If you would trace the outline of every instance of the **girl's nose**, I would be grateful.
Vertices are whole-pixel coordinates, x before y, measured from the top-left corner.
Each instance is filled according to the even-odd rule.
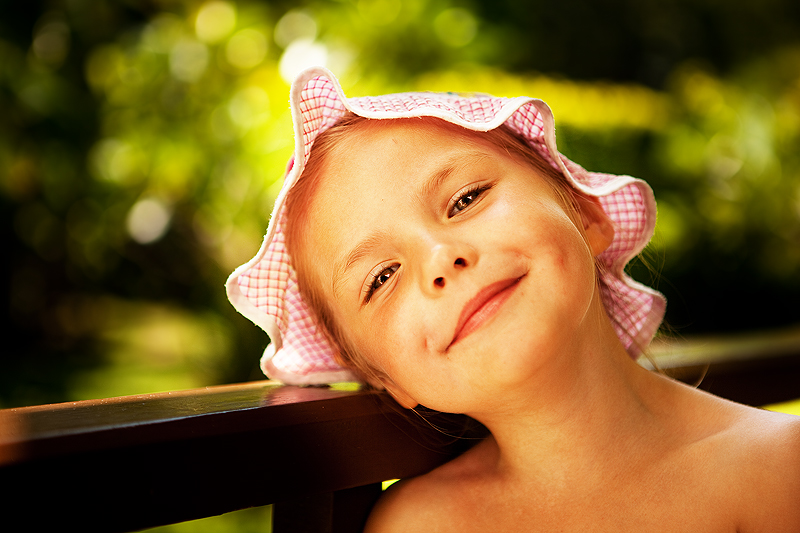
[[[437,244],[431,247],[428,257],[423,266],[422,280],[423,290],[433,295],[437,294],[449,284],[455,281],[462,271],[473,266],[477,260],[477,255],[474,249],[467,245]]]

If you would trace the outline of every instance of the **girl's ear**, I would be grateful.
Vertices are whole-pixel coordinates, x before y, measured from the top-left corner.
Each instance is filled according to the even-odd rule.
[[[415,400],[405,391],[389,379],[381,380],[385,390],[403,407],[407,409],[412,409],[418,406],[420,404]]]
[[[581,195],[575,195],[579,209],[585,237],[594,257],[598,256],[609,247],[613,240],[615,235],[615,230],[613,224],[602,208],[598,198],[594,197],[588,197]]]

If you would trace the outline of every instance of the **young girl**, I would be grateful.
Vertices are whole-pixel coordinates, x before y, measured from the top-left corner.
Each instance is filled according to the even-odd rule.
[[[638,179],[587,172],[557,152],[551,110],[539,100],[414,93],[347,99],[331,73],[313,68],[300,76],[290,92],[297,146],[260,253],[228,279],[228,295],[237,309],[267,331],[272,341],[261,362],[268,376],[292,384],[319,384],[355,379],[386,390],[406,409],[421,405],[440,411],[467,414],[484,424],[492,434],[456,459],[423,476],[395,484],[379,501],[366,527],[369,532],[565,531],[800,532],[800,422],[794,417],[752,409],[708,395],[647,370],[635,362],[658,328],[666,305],[662,295],[630,279],[622,269],[647,244],[655,225],[655,205],[650,188]]]

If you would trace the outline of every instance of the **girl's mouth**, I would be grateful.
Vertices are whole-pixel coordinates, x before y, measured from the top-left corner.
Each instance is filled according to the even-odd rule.
[[[524,276],[502,280],[491,284],[479,291],[474,297],[469,300],[462,310],[452,340],[448,346],[446,351],[459,341],[472,333],[493,317],[515,290],[519,282]]]

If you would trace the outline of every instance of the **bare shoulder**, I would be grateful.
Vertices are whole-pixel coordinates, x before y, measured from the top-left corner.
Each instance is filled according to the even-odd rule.
[[[735,436],[747,443],[745,447],[748,453],[749,462],[760,468],[771,467],[777,470],[784,471],[786,476],[796,473],[800,470],[800,417],[757,409],[748,409],[748,415],[743,417],[735,432]],[[800,486],[800,475],[795,479]]]
[[[693,389],[684,388],[680,393],[687,402],[679,403],[682,414],[683,430],[692,437],[685,449],[687,481],[714,497],[718,504],[718,511],[736,523],[736,530],[743,533],[771,532],[800,533],[800,422],[800,417],[745,406]]]
[[[796,532],[800,523],[800,437],[800,417],[751,409],[735,429],[733,439],[738,441],[738,468],[744,524],[742,531]]]
[[[387,489],[378,501],[370,514],[364,533],[384,533],[425,531],[436,518],[437,506],[434,501],[438,492],[435,487],[426,476],[422,476],[397,482]]]
[[[411,533],[420,532],[431,533],[462,530],[458,522],[466,517],[465,506],[469,505],[469,494],[479,482],[481,475],[479,466],[484,457],[478,445],[461,456],[425,475],[400,481],[394,484],[386,490],[372,510],[364,533],[391,533],[398,532]]]

